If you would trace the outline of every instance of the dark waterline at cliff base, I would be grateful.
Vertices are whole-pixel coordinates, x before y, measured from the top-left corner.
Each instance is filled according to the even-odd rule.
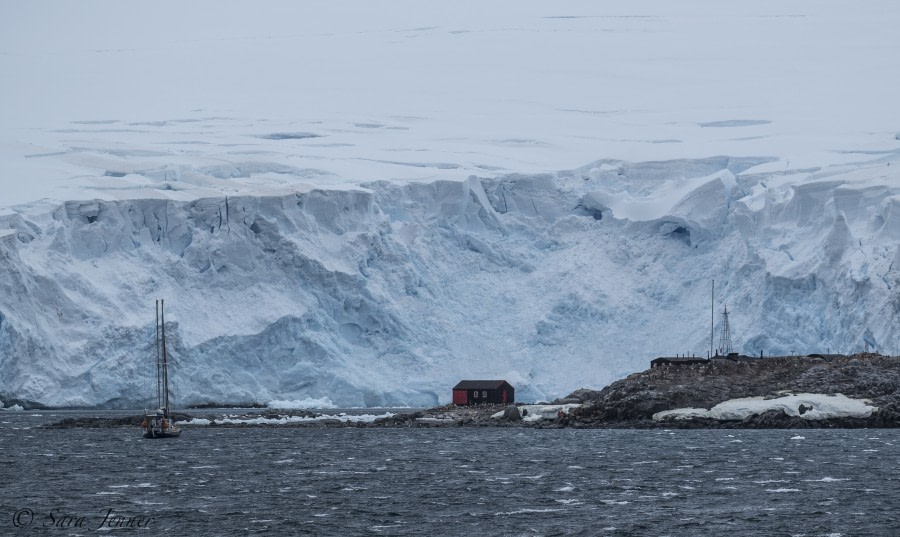
[[[261,533],[279,535],[469,535],[486,531],[499,535],[721,535],[726,533],[764,535],[892,535],[900,528],[895,506],[900,483],[896,470],[900,432],[893,430],[773,431],[602,431],[445,428],[437,429],[244,429],[192,428],[174,442],[150,442],[131,429],[22,429],[8,422],[0,424],[0,474],[0,533],[7,535],[64,535],[92,533],[81,528],[46,527],[40,533],[13,526],[15,514],[30,508],[34,527],[68,515],[94,529],[109,511],[127,521],[150,516],[147,529],[182,535],[211,536]]]

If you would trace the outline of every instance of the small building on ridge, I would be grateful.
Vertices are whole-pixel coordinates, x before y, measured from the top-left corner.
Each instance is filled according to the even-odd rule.
[[[505,380],[462,380],[453,389],[453,404],[461,406],[479,404],[515,404],[514,387]]]
[[[666,366],[682,366],[708,363],[708,359],[696,357],[660,357],[655,359],[651,360],[651,368],[653,369]]]

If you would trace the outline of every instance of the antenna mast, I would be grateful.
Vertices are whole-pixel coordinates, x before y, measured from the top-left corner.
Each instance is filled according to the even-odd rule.
[[[725,305],[723,313],[723,322],[720,340],[720,351],[726,356],[733,351],[727,309],[727,305]]]

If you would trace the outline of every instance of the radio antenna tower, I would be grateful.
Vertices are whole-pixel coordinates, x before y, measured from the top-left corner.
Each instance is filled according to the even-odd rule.
[[[728,316],[727,306],[725,304],[723,314],[723,321],[719,345],[721,354],[725,356],[733,352]]]

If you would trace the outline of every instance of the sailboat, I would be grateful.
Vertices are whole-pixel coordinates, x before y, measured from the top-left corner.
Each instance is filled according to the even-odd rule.
[[[143,437],[148,439],[169,438],[175,438],[181,436],[181,431],[169,414],[170,404],[168,373],[168,360],[166,348],[165,321],[164,316],[164,300],[156,300],[156,412],[146,412],[142,425],[144,432]]]

